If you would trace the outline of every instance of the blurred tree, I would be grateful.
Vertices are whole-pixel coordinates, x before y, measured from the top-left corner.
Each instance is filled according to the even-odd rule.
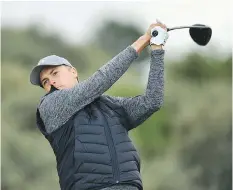
[[[2,58],[3,64],[7,62],[16,63],[20,63],[24,66],[30,68],[36,65],[41,58],[49,55],[54,54],[59,56],[64,57],[70,61],[74,66],[79,68],[80,71],[85,71],[88,67],[86,56],[81,47],[76,46],[72,46],[66,43],[60,39],[58,35],[54,33],[50,34],[44,33],[40,33],[38,27],[34,25],[30,26],[30,27],[23,30],[19,29],[1,28],[1,34],[2,38],[1,47]]]
[[[225,79],[229,81],[231,81],[232,75],[232,71],[231,73],[232,67],[232,56],[231,56],[220,62],[213,57],[211,58],[200,55],[196,53],[194,53],[186,56],[180,63],[181,64],[177,63],[173,64],[172,68],[174,71],[174,77],[189,80],[200,83],[209,80],[213,80],[219,78],[219,77]]]
[[[139,30],[139,28],[129,24],[125,25],[121,23],[111,20],[107,20],[103,22],[104,24],[99,26],[96,33],[93,44],[94,43],[95,43],[105,51],[112,56],[114,56],[118,53],[123,49],[130,45],[146,32],[147,28],[146,27],[144,31]],[[143,51],[135,62],[135,63],[140,62],[148,58],[148,51]]]

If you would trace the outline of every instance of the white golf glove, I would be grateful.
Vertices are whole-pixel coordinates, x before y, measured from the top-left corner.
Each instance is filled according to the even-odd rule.
[[[151,36],[152,36],[150,40],[150,45],[154,45],[152,44],[159,45],[165,45],[166,42],[169,36],[167,31],[161,27],[159,26],[157,26],[152,29],[151,30]],[[156,37],[153,37],[152,35],[153,31],[154,31],[157,30],[158,34]]]

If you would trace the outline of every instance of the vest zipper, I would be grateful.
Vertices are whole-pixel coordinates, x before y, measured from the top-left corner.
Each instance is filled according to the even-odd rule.
[[[120,180],[119,175],[118,161],[116,151],[113,140],[111,131],[109,125],[108,125],[106,116],[101,111],[100,109],[100,111],[101,113],[105,119],[106,123],[105,121],[107,127],[105,127],[105,132],[107,132],[106,138],[109,146],[110,155],[113,163],[112,167],[113,169],[113,176],[115,183],[119,183]]]

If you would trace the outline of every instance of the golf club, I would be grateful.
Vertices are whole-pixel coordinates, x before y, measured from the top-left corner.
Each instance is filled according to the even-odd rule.
[[[177,29],[189,28],[189,33],[194,42],[195,42],[199,45],[203,46],[207,45],[211,38],[212,34],[212,29],[208,26],[201,24],[195,24],[191,26],[180,26],[171,28],[167,28],[167,31],[169,31]],[[152,36],[155,37],[158,35],[158,31],[156,30],[155,29],[152,33]]]

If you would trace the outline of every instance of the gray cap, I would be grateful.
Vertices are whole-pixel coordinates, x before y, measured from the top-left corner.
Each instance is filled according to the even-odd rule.
[[[45,57],[41,59],[38,63],[38,65],[33,68],[30,75],[30,82],[34,85],[36,85],[41,86],[40,79],[40,73],[44,67],[45,68],[47,66],[53,66],[66,65],[72,67],[73,67],[69,62],[69,61],[62,57],[60,57],[55,55],[51,55],[46,57]]]

